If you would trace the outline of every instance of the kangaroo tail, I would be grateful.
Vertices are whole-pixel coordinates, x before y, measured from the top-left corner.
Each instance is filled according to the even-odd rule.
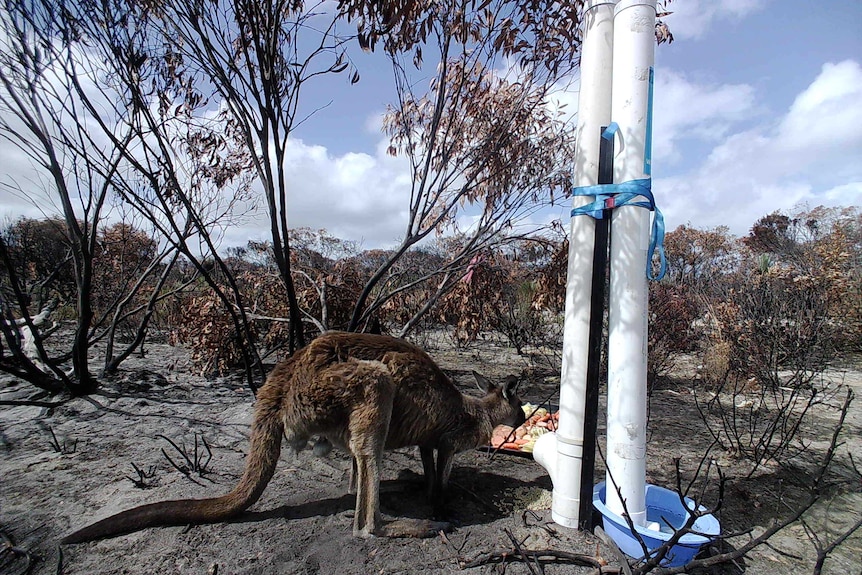
[[[231,492],[221,497],[195,500],[174,500],[142,505],[111,516],[76,531],[62,538],[60,544],[73,544],[128,533],[150,527],[210,523],[226,520],[239,514],[252,505],[258,500],[274,473],[280,452],[283,429],[278,398],[269,397],[262,388],[257,401],[251,435],[251,444],[243,476]]]

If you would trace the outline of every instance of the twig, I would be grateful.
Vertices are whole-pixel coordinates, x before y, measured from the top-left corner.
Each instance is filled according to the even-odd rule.
[[[186,466],[181,466],[174,462],[162,447],[161,452],[164,456],[174,468],[188,478],[189,480],[198,485],[203,485],[194,479],[191,475],[191,470]]]
[[[833,430],[832,438],[818,470],[818,474],[809,492],[808,498],[783,520],[775,523],[759,535],[733,551],[701,559],[695,559],[683,566],[659,569],[659,573],[666,575],[688,572],[695,568],[706,567],[732,561],[744,556],[752,549],[763,544],[776,533],[798,520],[821,499],[824,477],[834,457],[836,449],[839,444],[838,437],[841,431],[853,397],[852,392],[848,390],[848,394],[844,401],[837,424]]]
[[[522,513],[521,519],[524,527],[529,527],[533,526],[528,522],[527,517],[531,515],[536,522],[541,522],[541,518],[535,511],[530,509],[525,509]],[[545,530],[549,535],[553,537],[557,537],[558,535],[556,530],[552,528],[550,522],[546,522],[544,523],[537,523],[537,526]]]
[[[140,478],[136,479],[128,476],[124,476],[129,480],[132,481],[136,488],[147,489],[153,487],[153,484],[147,482],[146,480],[155,477],[155,466],[150,466],[149,470],[146,472],[137,467],[135,463],[131,462],[132,466]]]
[[[829,545],[825,547],[817,549],[817,561],[816,561],[814,574],[817,575],[821,574],[822,567],[827,557],[850,536],[862,527],[862,517],[861,517],[841,535]]]
[[[212,452],[204,436],[200,436],[204,447],[206,451],[206,458],[204,461],[204,454],[199,452],[198,434],[195,434],[195,443],[193,459],[186,453],[185,446],[180,447],[168,437],[159,434],[156,436],[166,440],[183,458],[187,465],[179,465],[171,459],[164,449],[161,449],[162,454],[167,458],[171,465],[195,483],[200,484],[191,477],[192,472],[205,479],[204,475],[209,472],[207,467],[212,458]]]
[[[23,557],[25,561],[22,569],[19,575],[23,575],[30,572],[33,565],[33,556],[29,551],[15,546],[14,545],[10,537],[3,532],[0,532],[0,557],[5,561],[5,556],[10,553],[16,557]]]
[[[512,543],[516,551],[521,557],[528,569],[532,575],[538,575],[531,562],[529,557],[525,554],[522,548],[520,543],[514,536],[507,527],[504,531]],[[532,559],[538,564],[537,560],[534,556]]]
[[[619,565],[624,575],[632,575],[631,568],[625,555],[616,543],[599,525],[594,528],[594,534],[600,538],[607,546]]]
[[[60,444],[52,428],[48,427],[52,440],[51,445],[56,452],[65,455],[74,453],[76,451],[77,443],[77,438],[70,446],[65,439],[62,444]]]
[[[523,554],[541,564],[566,564],[587,567],[595,567],[599,573],[611,575],[620,574],[620,569],[605,565],[594,556],[550,549],[533,550],[529,549],[522,549]],[[506,564],[516,562],[523,562],[524,558],[515,550],[506,550],[494,552],[481,556],[469,561],[461,560],[459,564],[461,569],[468,569],[491,564]]]
[[[441,541],[444,545],[451,545],[451,542],[448,538],[446,534],[443,530],[438,531],[438,535]]]
[[[65,404],[67,400],[63,400],[55,402],[42,401],[36,400],[0,400],[0,405],[5,406],[33,406],[51,409],[59,407]]]
[[[460,554],[466,546],[471,535],[471,531],[467,531],[460,546],[457,548],[457,552]]]
[[[781,556],[785,557],[799,561],[803,561],[803,557],[799,555],[796,555],[778,548],[769,541],[764,541],[764,546],[770,549]]]
[[[206,469],[212,458],[212,453],[211,449],[206,440],[204,435],[201,435],[201,441],[207,453],[207,457],[206,461],[202,461],[202,453],[201,455],[201,459],[198,459],[198,448],[197,433],[195,436],[195,462],[200,474],[206,471]]]
[[[606,492],[605,501],[608,501],[609,488],[613,487],[616,492],[623,509],[621,516],[625,520],[630,531],[640,546],[643,553],[644,558],[650,558],[650,551],[646,543],[636,529],[628,511],[627,504],[620,488],[617,484],[616,480],[607,464],[600,446],[597,445],[597,450],[600,457],[604,463],[609,481],[606,485]]]

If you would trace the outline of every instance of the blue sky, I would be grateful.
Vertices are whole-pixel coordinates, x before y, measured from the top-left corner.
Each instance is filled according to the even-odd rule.
[[[862,2],[814,2],[797,0],[675,0],[669,7],[674,13],[665,19],[674,33],[675,42],[657,47],[653,189],[669,230],[686,223],[704,229],[726,224],[734,234],[745,235],[756,219],[775,210],[793,211],[797,205],[862,205]],[[386,158],[376,118],[391,98],[388,91],[391,74],[382,60],[357,58],[363,80],[352,88],[339,81],[315,94],[315,102],[332,99],[332,107],[296,131],[302,146],[317,146],[314,161],[299,160],[307,174],[322,173],[318,190],[326,190],[323,209],[300,191],[291,199],[295,224],[327,228],[334,233],[373,246],[392,242],[400,236],[406,199],[395,183],[400,167]],[[567,218],[568,207],[562,206],[548,218]],[[338,198],[348,206],[342,211]]]
[[[756,219],[775,210],[792,211],[797,204],[862,205],[862,1],[751,0],[674,0],[668,8],[675,13],[665,19],[675,36],[674,44],[657,47],[653,174],[655,199],[664,213],[668,229],[687,223],[703,229],[726,224],[734,234],[744,235]],[[306,97],[310,108],[332,103],[296,130],[288,163],[292,177],[288,211],[291,225],[325,228],[338,237],[359,241],[367,248],[391,245],[402,236],[409,193],[404,161],[385,155],[387,143],[379,130],[380,115],[393,98],[391,73],[385,59],[375,55],[355,55],[362,81],[352,87],[343,75],[309,87]],[[265,239],[263,223],[252,220],[227,230],[223,245],[242,245],[249,239]],[[33,204],[0,190],[0,216],[40,215]],[[8,149],[7,161],[16,165],[6,173],[23,173],[28,167],[14,163],[17,155]],[[566,205],[542,217],[568,219]]]
[[[862,196],[862,2],[743,1],[709,3],[715,11],[711,19],[705,20],[690,9],[701,3],[679,0],[670,7],[679,11],[668,19],[678,41],[657,51],[657,74],[664,79],[657,95],[657,123],[675,125],[679,130],[669,154],[654,160],[654,189],[671,227],[688,222],[698,227],[728,225],[734,233],[744,234],[755,219],[775,209],[792,210],[795,204],[860,205]],[[669,133],[655,135],[661,142]]]

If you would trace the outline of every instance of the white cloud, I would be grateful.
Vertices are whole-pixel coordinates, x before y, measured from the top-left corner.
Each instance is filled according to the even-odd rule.
[[[856,181],[845,184],[841,184],[823,192],[822,196],[827,204],[831,205],[850,206],[858,206],[862,205],[862,181]]]
[[[0,225],[21,217],[37,219],[63,212],[53,191],[54,185],[46,169],[36,167],[38,162],[20,147],[21,140],[33,141],[33,139],[23,122],[16,116],[3,109],[4,116],[0,120],[0,131],[4,134],[0,141],[0,151],[2,151],[2,171],[0,171]],[[33,147],[38,150],[38,146]]]
[[[324,228],[337,237],[360,241],[364,247],[390,246],[401,240],[406,226],[411,183],[406,161],[386,155],[387,142],[381,138],[377,147],[371,154],[350,152],[334,157],[325,146],[307,144],[295,137],[289,143],[284,166],[288,177],[288,222],[291,227]],[[38,218],[62,212],[53,199],[53,187],[44,170],[34,167],[30,158],[14,145],[3,142],[5,170],[0,179],[0,225],[21,216]],[[268,218],[265,213],[263,195],[258,193],[256,209],[224,229],[211,228],[221,248],[245,245],[249,239],[264,240],[270,237]],[[20,122],[7,113],[3,119],[14,130]],[[368,116],[370,129],[374,117],[379,131],[380,114]]]
[[[367,133],[377,135],[381,133],[383,124],[383,120],[386,113],[386,110],[378,110],[367,115],[364,124],[364,128]]]
[[[288,175],[288,221],[291,228],[308,227],[314,229],[323,228],[336,237],[359,241],[364,248],[388,247],[398,242],[405,232],[410,194],[410,180],[405,161],[385,155],[386,146],[381,143],[375,155],[351,152],[340,156],[332,156],[324,146],[307,144],[295,138],[289,144],[284,166]],[[262,240],[269,236],[269,229],[265,213],[260,209],[246,224],[228,231],[222,245],[243,245],[250,239]]]
[[[682,74],[669,70],[664,70],[656,76],[655,103],[654,153],[657,162],[674,163],[681,159],[680,144],[688,138],[710,141],[718,141],[727,134],[734,123],[751,116],[755,108],[754,91],[751,86],[744,84],[726,84],[722,85],[695,83]]]
[[[766,0],[678,0],[668,4],[668,11],[673,13],[665,19],[677,39],[700,38],[717,22],[728,20],[740,19],[760,9],[766,4]]]
[[[862,105],[858,105],[862,98],[862,68],[858,62],[847,60],[836,64],[828,63],[824,65],[820,74],[812,84],[796,98],[779,128],[778,138],[789,152],[801,149],[817,150],[819,158],[846,146],[858,146],[862,138]]]
[[[701,165],[688,173],[670,178],[659,178],[654,185],[659,203],[665,213],[670,228],[687,221],[698,227],[728,225],[735,234],[746,233],[755,219],[777,210],[789,210],[802,201],[810,205],[858,205],[862,192],[862,73],[859,62],[846,61],[835,64],[825,64],[819,74],[805,90],[799,94],[784,115],[772,124],[733,133],[716,146]]]

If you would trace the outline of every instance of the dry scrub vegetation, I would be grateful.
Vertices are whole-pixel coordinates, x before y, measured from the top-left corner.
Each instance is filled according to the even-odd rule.
[[[858,572],[861,478],[859,471],[859,393],[860,227],[858,211],[815,209],[790,217],[775,213],[760,220],[746,238],[736,239],[723,230],[678,229],[668,234],[669,276],[651,285],[649,481],[680,487],[718,510],[726,536],[697,559],[703,571],[721,573]],[[197,496],[224,491],[239,474],[252,395],[241,388],[250,368],[238,347],[251,345],[267,365],[285,353],[289,331],[266,245],[231,250],[226,267],[241,296],[254,339],[245,342],[197,271],[178,261],[147,274],[148,281],[121,283],[117,280],[142,269],[155,247],[145,234],[116,225],[102,232],[96,264],[107,267],[95,284],[88,354],[94,365],[102,364],[97,391],[82,397],[63,389],[74,341],[74,283],[68,259],[46,253],[64,242],[52,221],[19,220],[4,230],[2,397],[4,460],[3,530],[10,539],[1,561],[10,573],[53,570],[60,559],[52,542],[74,525],[134,503],[179,496]],[[381,572],[451,572],[464,564],[492,562],[541,548],[546,554],[525,570],[544,563],[547,572],[580,572],[572,563],[598,561],[588,569],[651,571],[651,564],[624,565],[603,542],[547,524],[550,484],[543,470],[528,460],[476,453],[459,458],[448,510],[460,529],[438,542],[356,543],[349,539],[349,502],[344,501],[345,461],[285,455],[271,495],[238,522],[184,531],[157,530],[67,551],[65,572],[156,572],[153,552],[164,550],[158,564],[169,571],[196,572],[217,564],[226,572],[311,571],[350,568],[359,559]],[[500,377],[513,371],[525,378],[528,401],[556,401],[565,242],[534,238],[476,258],[409,334],[462,383],[471,368]],[[303,302],[308,338],[322,328],[345,328],[357,286],[382,255],[361,251],[322,232],[300,231],[294,256],[298,300]],[[396,494],[384,495],[384,513],[392,517],[431,513],[408,479],[421,468],[410,450],[389,456],[385,475]],[[418,280],[411,291],[397,294],[374,315],[382,330],[395,331],[435,284]],[[223,554],[232,540],[246,541],[247,530],[290,543],[290,556],[255,542],[259,567],[244,566]],[[424,278],[453,239],[436,247],[411,252],[397,272]],[[31,329],[13,304],[50,311]],[[315,554],[333,543],[346,551],[329,565]],[[205,270],[217,286],[230,283],[219,272]],[[24,345],[27,328],[39,336],[31,349]],[[41,268],[50,256],[58,262],[52,269]],[[120,307],[143,293],[138,306]]]

